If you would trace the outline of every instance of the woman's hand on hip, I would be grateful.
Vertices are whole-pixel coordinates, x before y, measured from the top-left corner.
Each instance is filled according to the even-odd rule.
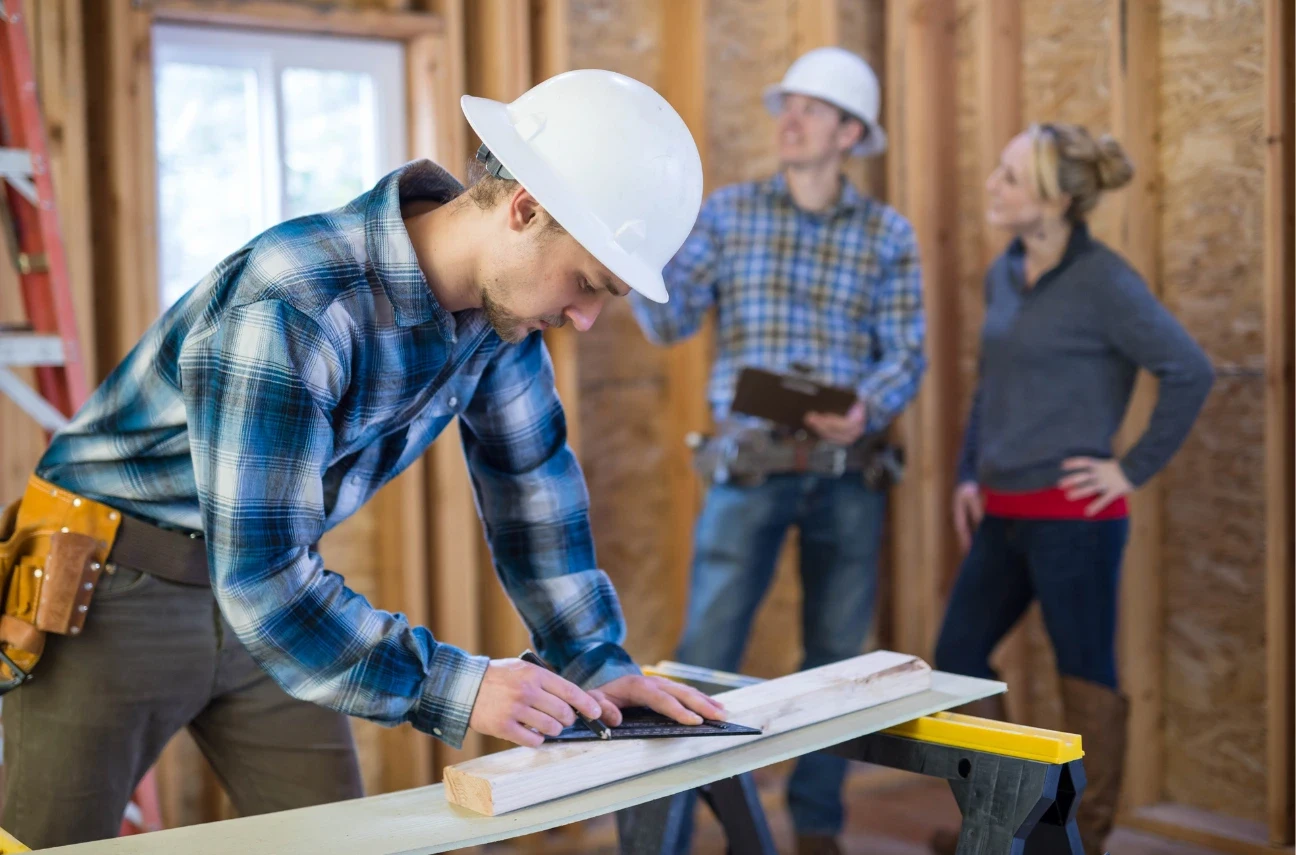
[[[1104,460],[1085,457],[1077,457],[1064,460],[1062,468],[1071,473],[1059,479],[1058,486],[1065,491],[1067,499],[1074,501],[1093,497],[1093,501],[1085,507],[1085,516],[1094,516],[1116,500],[1132,492],[1134,488],[1125,475],[1118,462],[1110,459]]]

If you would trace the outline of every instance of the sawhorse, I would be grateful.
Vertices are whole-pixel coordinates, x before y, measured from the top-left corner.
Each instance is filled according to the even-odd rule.
[[[1075,735],[950,713],[938,713],[834,746],[832,752],[849,759],[947,779],[963,816],[957,855],[1084,855],[1075,817],[1085,785],[1080,738]],[[744,855],[775,855],[776,850],[750,773],[714,782],[697,790],[725,829],[729,852]],[[692,803],[683,793],[617,812],[621,852],[627,855],[673,855],[684,813]],[[730,676],[711,672],[707,680],[692,680],[661,663],[655,673],[693,683],[704,690],[717,688],[714,679]]]

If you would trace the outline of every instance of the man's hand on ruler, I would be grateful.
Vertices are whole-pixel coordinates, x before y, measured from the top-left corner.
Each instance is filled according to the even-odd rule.
[[[543,735],[555,736],[576,721],[575,708],[591,718],[603,716],[610,726],[620,722],[620,712],[611,707],[616,716],[615,722],[606,716],[608,708],[574,684],[543,668],[515,659],[492,660],[484,676],[469,721],[469,728],[485,735],[501,738],[522,746],[536,747],[544,743]]]
[[[635,675],[625,675],[589,692],[601,703],[605,711],[603,720],[611,726],[616,727],[622,720],[619,707],[648,707],[683,724],[692,725],[702,724],[702,719],[722,720],[726,718],[724,706],[696,689],[664,678]],[[607,714],[610,707],[614,715]]]

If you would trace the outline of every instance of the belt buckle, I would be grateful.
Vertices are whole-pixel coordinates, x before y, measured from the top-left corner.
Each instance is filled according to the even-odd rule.
[[[847,449],[839,447],[834,449],[832,461],[832,473],[833,477],[839,477],[845,472],[847,459]]]

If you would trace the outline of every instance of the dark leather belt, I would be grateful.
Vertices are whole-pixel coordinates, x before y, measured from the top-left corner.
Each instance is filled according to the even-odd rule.
[[[209,586],[210,582],[205,539],[199,533],[188,533],[162,528],[124,513],[114,544],[107,558],[109,569],[114,565],[124,566],[160,578],[187,585]]]

